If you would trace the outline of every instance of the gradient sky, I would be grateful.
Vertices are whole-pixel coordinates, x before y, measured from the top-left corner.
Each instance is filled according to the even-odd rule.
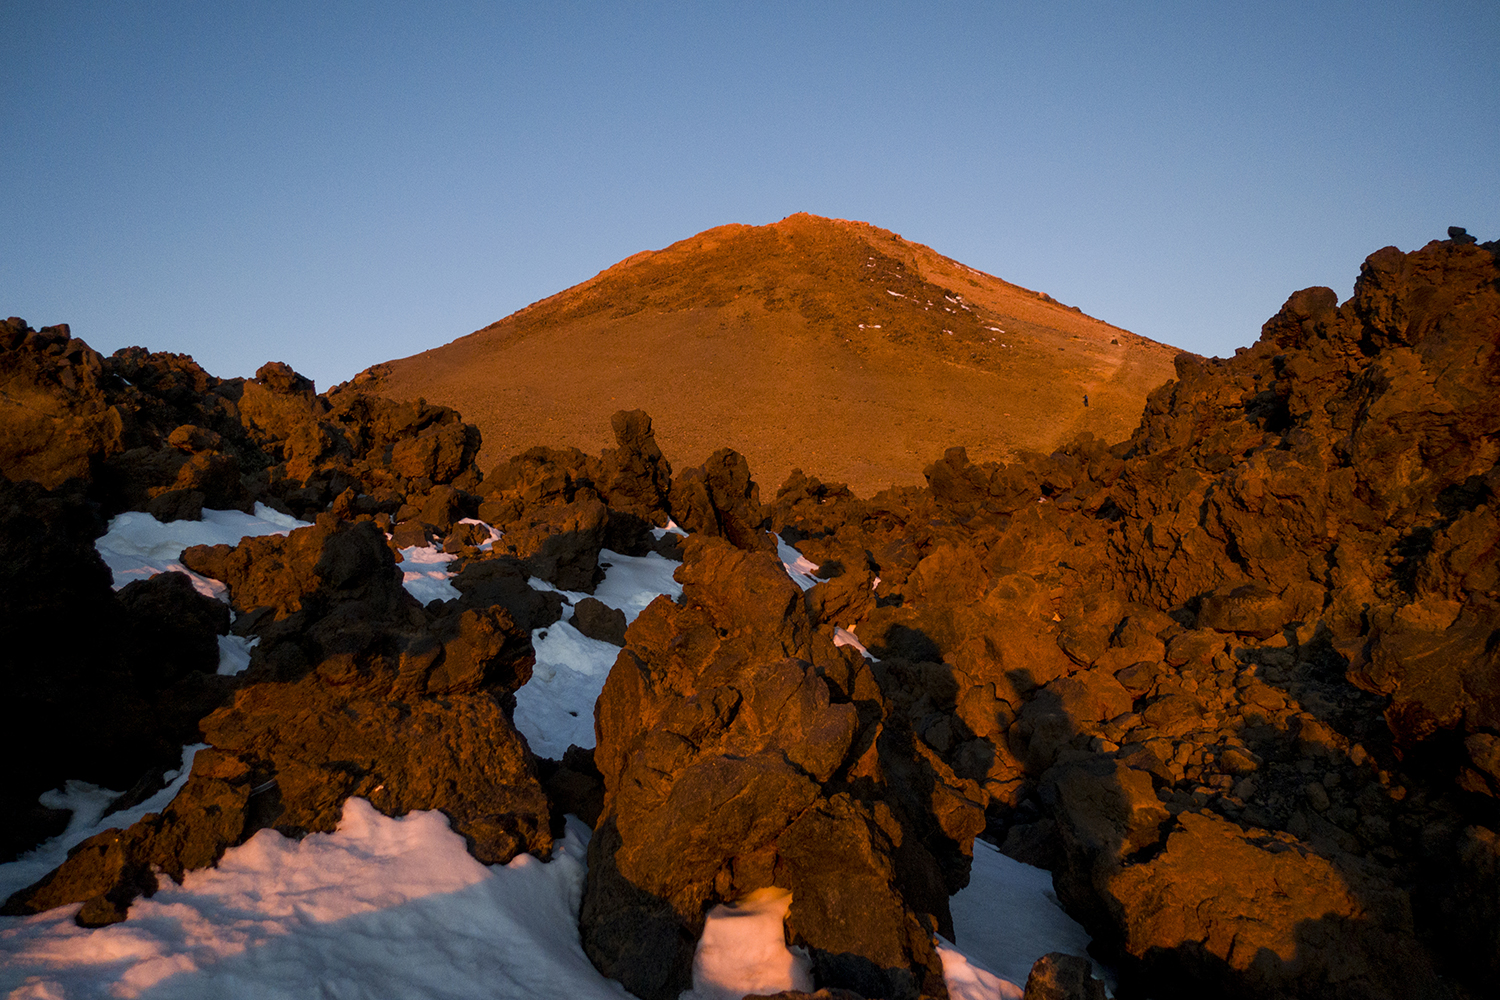
[[[1324,283],[1346,298],[1364,256],[1387,244],[1413,250],[1458,224],[1484,239],[1500,238],[1500,5],[1494,1],[1409,3],[833,3],[681,4],[73,3],[2,0],[5,70],[0,75],[0,315],[21,315],[34,326],[61,322],[104,353],[131,344],[190,354],[217,376],[249,375],[266,360],[285,360],[326,388],[371,364],[448,342],[628,257],[727,222],[764,224],[798,211],[867,221],[1138,333],[1201,353],[1224,355],[1251,341],[1292,290]]]

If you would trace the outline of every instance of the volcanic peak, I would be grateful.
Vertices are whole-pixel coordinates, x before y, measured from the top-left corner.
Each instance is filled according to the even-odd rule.
[[[482,428],[489,462],[567,428],[605,427],[612,410],[625,405],[652,411],[663,446],[696,462],[727,441],[778,483],[795,466],[822,468],[862,492],[919,481],[926,457],[957,441],[978,459],[1004,459],[1023,449],[1051,450],[1085,430],[1115,441],[1134,428],[1147,392],[1171,376],[1175,350],[1095,319],[1050,298],[971,268],[874,225],[799,213],[771,225],[721,225],[654,252],[637,253],[590,279],[440,348],[376,366],[356,379],[391,397],[426,398],[458,407]]]

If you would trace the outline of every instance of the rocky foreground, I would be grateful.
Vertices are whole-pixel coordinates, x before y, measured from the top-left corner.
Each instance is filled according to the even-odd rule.
[[[615,415],[616,447],[597,456],[537,447],[479,475],[479,433],[448,408],[388,401],[346,385],[323,395],[281,364],[249,380],[216,380],[187,358],[132,349],[104,358],[60,327],[0,326],[0,606],[7,855],[58,831],[67,817],[35,804],[40,791],[77,777],[149,795],[186,741],[206,740],[184,789],[164,812],[83,843],[61,868],[5,903],[9,914],[80,902],[87,926],[125,919],[131,900],[269,826],[288,834],[332,829],[346,797],[363,796],[388,815],[439,807],[482,862],[548,852],[566,811],[594,825],[581,932],[593,963],[646,1000],[678,995],[709,906],[772,885],[792,890],[788,937],[813,953],[817,986],[894,999],[946,993],[931,934],[951,931],[947,897],[965,884],[976,835],[1052,872],[1059,897],[1120,972],[1122,996],[1463,997],[1486,995],[1500,964],[1500,248],[1458,237],[1406,255],[1390,247],[1369,257],[1348,303],[1321,287],[1295,293],[1252,347],[1223,362],[1183,357],[1126,443],[1081,438],[1055,454],[975,465],[957,448],[927,468],[928,485],[864,498],[796,472],[766,504],[743,457],[729,450],[674,474],[640,411]],[[592,590],[601,549],[681,555],[682,602],[659,599],[622,633],[603,607],[576,610],[575,624],[624,644],[596,710],[597,749],[539,761],[509,721],[515,691],[531,675],[530,631],[558,620],[561,597],[528,587],[532,575],[570,590]],[[187,567],[226,584],[234,616],[171,573],[115,591],[93,545],[109,515],[139,509],[168,520],[261,502],[316,523],[309,529],[184,552]],[[393,548],[437,539],[461,559],[460,600],[420,605],[403,590]],[[822,582],[805,593],[785,574],[768,528],[818,564]],[[216,634],[260,637],[244,675],[217,676]],[[54,734],[55,753],[28,753],[21,725]],[[488,552],[463,518],[478,518],[504,533]],[[851,630],[876,659],[832,641],[835,626]],[[653,537],[670,516],[690,537]]]

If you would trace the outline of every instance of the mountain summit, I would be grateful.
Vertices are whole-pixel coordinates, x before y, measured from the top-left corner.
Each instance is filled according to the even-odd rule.
[[[586,281],[439,348],[374,366],[355,378],[362,387],[396,398],[423,398],[457,408],[481,428],[487,465],[539,442],[597,449],[612,444],[599,433],[617,409],[642,408],[651,412],[662,448],[689,465],[727,444],[743,453],[771,487],[797,466],[846,483],[864,496],[894,484],[920,483],[923,467],[950,445],[964,445],[974,460],[1005,459],[1022,448],[1049,451],[1084,430],[1110,441],[1125,439],[1138,421],[1147,392],[1171,377],[1176,350],[1094,319],[1049,297],[990,276],[870,224],[797,214],[769,226],[719,226],[655,252],[639,252]]]

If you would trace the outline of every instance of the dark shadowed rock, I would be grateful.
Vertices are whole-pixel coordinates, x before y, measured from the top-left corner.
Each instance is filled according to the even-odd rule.
[[[1032,967],[1025,985],[1024,1000],[1105,1000],[1106,994],[1104,984],[1093,977],[1091,963],[1085,958],[1060,952],[1051,952],[1037,960]]]
[[[280,619],[307,608],[313,615],[337,602],[360,601],[381,609],[392,609],[411,600],[401,586],[401,575],[384,535],[370,522],[350,524],[325,515],[315,525],[294,530],[285,536],[269,535],[246,538],[237,545],[193,546],[184,551],[181,558],[186,567],[226,583],[232,604],[242,612],[269,606]]]
[[[1340,867],[1286,837],[1242,829],[1221,819],[1184,812],[1161,854],[1150,862],[1117,868],[1099,881],[1100,892],[1124,930],[1124,951],[1165,980],[1174,975],[1190,976],[1226,997],[1398,997],[1447,995],[1413,934],[1410,904],[1404,893],[1365,879],[1357,868]]]
[[[566,590],[591,592],[603,576],[598,564],[599,553],[605,542],[609,516],[607,508],[598,499],[579,499],[567,504],[543,507],[505,525],[503,537],[496,547],[522,561],[531,574]]]
[[[585,598],[574,605],[574,612],[571,622],[584,636],[624,647],[625,643],[626,619],[623,611],[611,608],[594,598]]]
[[[149,675],[149,683],[159,684],[176,680],[190,672],[215,673],[219,662],[218,636],[227,634],[230,626],[229,608],[221,602],[197,592],[188,576],[184,573],[168,572],[132,582],[119,591],[117,596],[129,619],[129,640],[138,672]]]

